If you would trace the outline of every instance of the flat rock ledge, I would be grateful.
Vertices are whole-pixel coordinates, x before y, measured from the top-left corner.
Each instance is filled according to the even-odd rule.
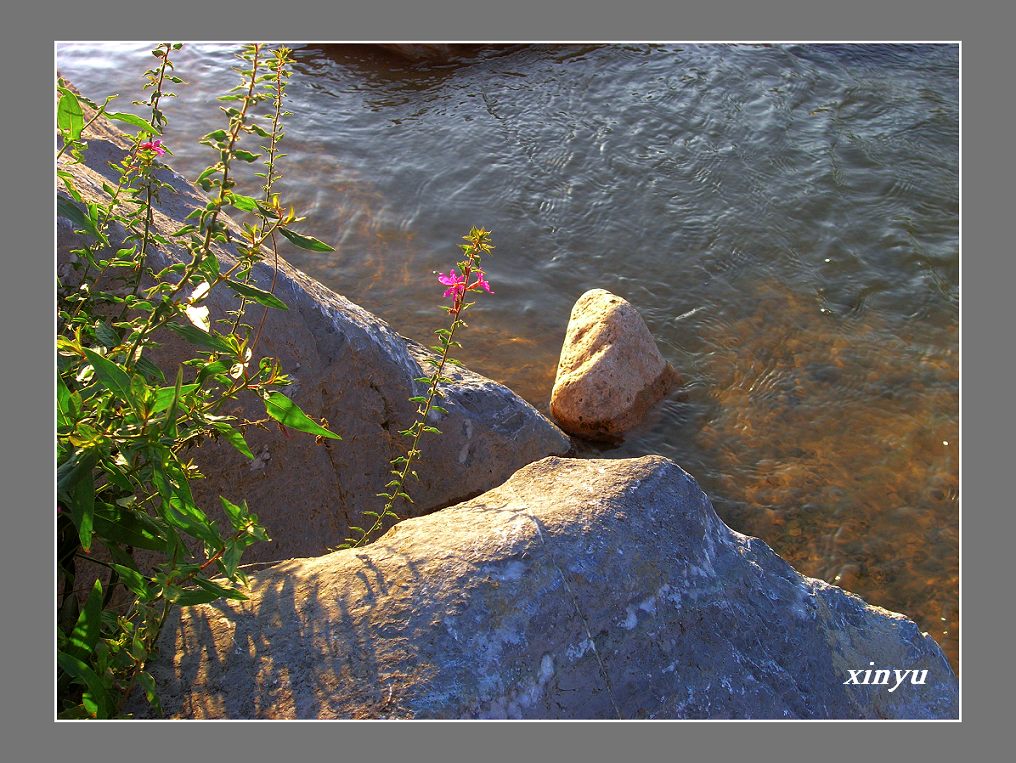
[[[407,398],[425,393],[425,387],[413,379],[427,375],[429,350],[397,333],[385,321],[330,290],[280,258],[277,275],[267,261],[255,267],[252,282],[261,289],[272,290],[290,309],[269,311],[252,366],[263,356],[278,357],[294,383],[283,390],[312,418],[324,417],[343,439],[316,446],[314,436],[249,429],[247,439],[255,459],[247,459],[226,442],[207,442],[190,453],[207,478],[192,483],[195,499],[215,517],[221,495],[235,501],[245,499],[267,529],[272,542],[255,544],[245,553],[244,562],[269,561],[321,554],[343,542],[351,526],[364,526],[363,510],[380,511],[384,502],[376,497],[390,477],[389,460],[405,453],[409,441],[398,433],[414,420],[417,406]],[[519,467],[549,455],[568,453],[572,442],[535,408],[502,385],[463,368],[447,374],[456,382],[445,387],[441,405],[449,411],[429,421],[444,433],[423,441],[424,453],[412,491],[415,504],[396,507],[401,516],[423,514],[483,492],[509,478]],[[121,160],[129,146],[126,136],[108,121],[98,120],[89,129],[85,163],[73,164],[61,157],[60,168],[70,173],[78,190],[88,202],[106,202],[102,182],[117,183],[107,163]],[[169,240],[191,210],[208,202],[198,189],[183,177],[167,169],[160,177],[176,191],[163,190],[154,217],[154,231]],[[57,269],[65,289],[75,287],[72,250],[83,245],[68,219],[57,217]],[[197,348],[170,337],[153,356],[172,380],[178,362],[194,356]],[[239,306],[234,293],[220,286],[205,301],[214,322]],[[169,247],[152,252],[148,263],[157,270],[186,257],[181,247]],[[249,398],[225,413],[264,418],[264,406]],[[215,250],[223,270],[235,263],[236,250],[222,245]],[[249,321],[257,325],[263,309],[255,305]],[[115,242],[126,234],[120,229],[109,236]]]
[[[401,523],[369,547],[287,562],[253,575],[250,601],[195,606],[174,613],[164,630],[152,669],[167,716],[177,718],[479,718],[616,719],[749,718],[925,719],[958,717],[957,680],[940,648],[908,618],[873,606],[836,587],[800,575],[761,541],[732,531],[716,516],[708,499],[689,475],[662,456],[625,460],[575,460],[550,457],[523,468],[501,486],[452,508]],[[875,670],[890,671],[888,685],[870,680]],[[143,699],[131,707],[141,718],[148,713]]]

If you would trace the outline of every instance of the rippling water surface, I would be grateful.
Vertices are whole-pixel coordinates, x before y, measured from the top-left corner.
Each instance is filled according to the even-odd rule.
[[[473,224],[492,228],[497,249],[488,269],[496,293],[474,309],[460,359],[546,410],[571,305],[584,290],[601,286],[634,302],[686,384],[618,448],[583,452],[613,458],[660,452],[695,476],[731,527],[762,538],[797,568],[914,618],[941,644],[958,670],[958,444],[959,368],[958,48],[939,45],[621,45],[467,48],[451,63],[412,64],[371,46],[296,46],[282,196],[309,217],[304,229],[336,246],[334,255],[284,250],[293,264],[389,321],[398,331],[425,342],[442,321],[433,271],[448,269],[459,238]],[[194,139],[219,125],[214,98],[236,83],[229,69],[235,45],[188,45],[177,55],[178,98],[165,105],[172,121],[165,137],[177,169],[193,178],[213,158]],[[121,104],[141,96],[139,73],[151,64],[150,46],[69,44],[58,48],[58,70],[93,99],[118,91]]]

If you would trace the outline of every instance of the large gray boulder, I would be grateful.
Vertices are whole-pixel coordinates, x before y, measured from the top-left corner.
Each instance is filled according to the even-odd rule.
[[[219,494],[236,502],[245,499],[267,528],[272,542],[256,544],[247,551],[243,561],[271,561],[323,553],[342,542],[352,525],[365,526],[364,511],[382,509],[377,495],[390,478],[388,461],[408,450],[408,440],[397,433],[414,420],[416,405],[407,399],[426,390],[413,379],[429,374],[429,366],[421,364],[430,351],[395,332],[387,323],[280,260],[273,292],[288,305],[288,311],[270,310],[253,362],[264,356],[278,357],[294,383],[284,391],[312,418],[324,417],[343,440],[316,446],[314,437],[297,432],[285,435],[276,428],[248,430],[247,439],[255,458],[250,461],[225,442],[208,442],[189,452],[208,479],[193,482],[195,498],[211,515],[217,511]],[[444,434],[425,436],[418,481],[409,487],[416,504],[396,506],[400,516],[421,514],[473,496],[504,481],[521,466],[550,454],[566,454],[571,444],[566,436],[530,405],[503,386],[463,368],[446,374],[455,380],[441,403],[449,412],[431,420]],[[86,133],[89,145],[84,165],[60,160],[85,200],[106,202],[101,183],[117,181],[107,163],[121,159],[128,145],[125,136],[109,123],[99,119]],[[162,191],[155,215],[155,232],[166,237],[184,225],[184,216],[207,201],[196,187],[177,174],[166,170],[163,177],[177,192]],[[71,250],[82,245],[69,220],[57,217],[57,267],[65,288],[75,288]],[[172,380],[177,362],[195,355],[195,348],[170,337],[154,356]],[[214,321],[238,306],[232,291],[219,286],[205,302]],[[154,251],[149,263],[157,270],[182,258],[181,249],[165,248]],[[264,419],[264,406],[251,398],[224,412]],[[265,290],[273,287],[272,261],[257,266],[253,283]],[[224,269],[235,263],[235,250],[221,246],[216,253]],[[257,325],[263,308],[254,305],[247,322]]]
[[[691,477],[667,459],[651,456],[630,460],[569,460],[551,457],[523,468],[503,485],[458,506],[400,523],[370,547],[291,561],[253,575],[249,602],[218,602],[177,611],[166,624],[152,669],[168,716],[188,718],[957,718],[957,680],[940,648],[908,618],[870,605],[841,589],[799,574],[761,541],[730,530]],[[142,700],[132,706],[142,717],[148,713]]]

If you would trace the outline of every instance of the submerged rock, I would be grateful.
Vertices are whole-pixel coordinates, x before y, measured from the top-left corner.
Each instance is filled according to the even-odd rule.
[[[378,47],[400,57],[414,62],[421,61],[447,61],[462,53],[463,46],[448,44],[378,44]]]
[[[590,440],[616,441],[641,420],[647,411],[680,382],[679,374],[664,359],[639,312],[626,300],[603,289],[593,289],[582,295],[572,309],[550,402],[551,413],[565,432]]]
[[[371,546],[310,559],[295,559],[254,575],[249,602],[226,601],[178,610],[166,624],[152,669],[168,716],[190,718],[956,718],[958,682],[940,648],[909,619],[868,604],[841,589],[799,574],[761,541],[730,530],[691,477],[667,459],[651,456],[630,460],[571,460],[551,457],[525,467],[500,487],[450,509],[400,523]],[[142,716],[148,712],[141,699],[132,708]],[[889,671],[884,685],[875,670]]]
[[[219,494],[236,502],[244,498],[268,530],[272,542],[253,545],[244,555],[244,562],[277,560],[323,553],[342,542],[352,525],[364,525],[363,510],[381,510],[377,495],[389,479],[389,460],[406,452],[409,440],[397,433],[413,421],[417,405],[407,400],[426,391],[414,378],[427,375],[430,367],[421,364],[430,351],[395,332],[382,320],[320,284],[281,259],[274,274],[271,260],[255,266],[252,284],[275,293],[289,308],[269,311],[252,363],[255,367],[261,357],[278,357],[294,384],[283,389],[314,420],[323,417],[343,439],[316,446],[314,436],[251,428],[246,437],[255,458],[251,461],[225,442],[207,442],[189,452],[207,478],[191,483],[196,500],[211,516],[219,512]],[[506,480],[517,468],[547,455],[567,453],[571,442],[558,428],[508,388],[463,368],[446,374],[457,382],[446,387],[441,405],[449,412],[430,421],[444,433],[424,439],[419,481],[410,486],[415,505],[399,504],[399,515],[418,515],[472,496]],[[121,160],[130,144],[122,133],[103,119],[89,127],[85,164],[61,163],[86,201],[105,202],[102,182],[117,182],[107,163]],[[166,170],[160,177],[176,190],[163,189],[155,209],[154,233],[170,239],[192,209],[208,203],[199,190],[179,175]],[[70,251],[82,245],[69,220],[57,217],[57,264],[64,288],[73,288],[76,275]],[[165,343],[152,356],[172,380],[178,362],[195,356],[196,348],[166,332]],[[234,293],[218,286],[205,301],[213,323],[239,307]],[[157,270],[186,257],[181,247],[154,250],[147,264]],[[262,420],[266,411],[259,400],[249,398],[222,412]],[[235,263],[236,251],[222,245],[215,250],[223,271]],[[259,324],[263,308],[248,306],[248,323]],[[111,233],[113,242],[123,239],[123,230]]]

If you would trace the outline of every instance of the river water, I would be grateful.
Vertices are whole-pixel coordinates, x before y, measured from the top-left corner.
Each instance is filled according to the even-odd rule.
[[[583,291],[601,286],[637,305],[665,356],[686,380],[619,448],[582,447],[583,455],[626,457],[658,452],[693,474],[731,527],[762,538],[795,567],[913,618],[941,644],[957,671],[959,623],[959,51],[952,45],[618,45],[464,47],[451,61],[415,64],[368,45],[297,45],[291,82],[282,198],[308,217],[301,229],[336,246],[332,255],[282,250],[292,264],[387,320],[401,333],[427,343],[443,320],[435,272],[451,267],[460,237],[473,225],[491,228],[496,249],[486,268],[495,292],[472,309],[459,358],[474,369],[506,384],[546,413],[569,311]],[[215,98],[235,84],[233,45],[194,44],[177,53],[178,97],[165,103],[173,166],[193,179],[213,158],[195,139],[220,125]],[[73,43],[57,47],[58,71],[95,100],[119,92],[119,109],[145,113],[128,102],[142,96],[140,73],[154,62],[147,45]]]

